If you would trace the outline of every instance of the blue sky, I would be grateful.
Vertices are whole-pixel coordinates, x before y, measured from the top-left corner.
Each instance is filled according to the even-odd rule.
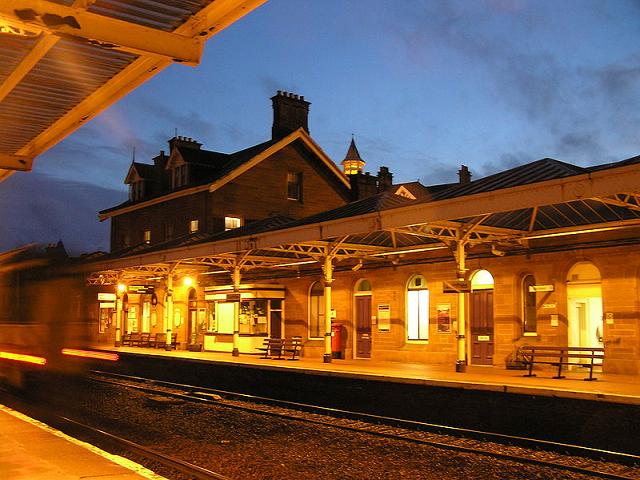
[[[389,166],[396,182],[420,180],[426,184],[454,181],[461,163],[469,166],[475,178],[547,156],[579,165],[606,163],[640,154],[640,0],[579,1],[471,0],[462,1],[360,0],[272,0],[208,42],[202,64],[195,68],[173,65],[37,159],[33,173],[15,175],[0,185],[0,197],[13,199],[0,209],[10,228],[0,235],[0,249],[10,248],[23,241],[52,242],[61,238],[74,252],[109,248],[107,229],[97,222],[97,211],[120,202],[127,196],[123,182],[135,146],[137,161],[149,161],[175,133],[197,139],[208,149],[231,152],[269,139],[272,117],[270,97],[279,89],[299,93],[311,102],[309,125],[312,136],[337,164],[344,158],[352,133],[369,171],[376,172],[381,165]],[[54,193],[59,205],[83,203],[83,217],[49,213],[46,224],[28,212],[38,211],[38,203],[52,205]],[[70,233],[80,221],[92,232],[86,239]],[[20,205],[28,205],[30,211],[20,214]],[[37,184],[38,194],[26,193]]]

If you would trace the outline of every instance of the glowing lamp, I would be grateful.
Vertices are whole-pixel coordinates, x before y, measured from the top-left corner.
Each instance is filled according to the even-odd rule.
[[[183,285],[186,287],[191,287],[193,284],[193,280],[191,277],[187,276],[183,278]]]
[[[117,286],[117,290],[119,293],[123,293],[127,291],[127,286],[125,284],[119,283]]]

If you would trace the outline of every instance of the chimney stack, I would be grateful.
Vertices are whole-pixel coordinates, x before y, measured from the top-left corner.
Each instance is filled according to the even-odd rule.
[[[310,102],[305,101],[303,96],[284,91],[278,90],[275,96],[271,98],[273,105],[273,115],[272,138],[277,139],[284,137],[301,127],[309,134],[308,123],[308,115]]]
[[[378,173],[378,191],[380,192],[388,190],[393,186],[393,175],[386,166],[381,166]]]
[[[459,184],[466,184],[470,183],[472,174],[471,173],[466,165],[461,165],[461,169],[458,171],[459,179]]]

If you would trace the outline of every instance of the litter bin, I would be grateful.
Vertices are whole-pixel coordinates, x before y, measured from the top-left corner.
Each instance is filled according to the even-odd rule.
[[[342,332],[343,328],[342,324],[332,323],[331,328],[331,342],[332,358],[337,359],[344,359],[344,354]]]

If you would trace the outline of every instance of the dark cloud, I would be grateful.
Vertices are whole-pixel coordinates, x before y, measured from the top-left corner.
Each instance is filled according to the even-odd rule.
[[[190,105],[193,110],[186,112],[180,110],[178,105],[171,104],[165,104],[155,98],[152,99],[142,95],[129,105],[137,111],[136,116],[146,117],[153,120],[154,124],[162,125],[162,131],[155,131],[153,140],[157,144],[158,138],[162,137],[164,142],[172,137],[177,129],[179,135],[202,139],[214,140],[217,133],[216,126],[203,116],[199,110],[202,105]]]
[[[512,41],[507,34],[515,28],[520,36],[527,31],[531,39],[542,38],[551,31],[546,25],[554,21],[554,10],[537,3],[542,8],[532,8],[532,4],[524,1],[488,0],[471,5],[467,2],[418,3],[414,9],[406,10],[402,21],[393,26],[404,47],[403,52],[408,68],[434,67],[450,58],[462,59],[469,66],[487,72],[491,81],[487,83],[478,78],[478,88],[491,89],[498,103],[509,108],[519,121],[529,126],[548,155],[566,156],[569,161],[580,163],[601,163],[613,160],[640,147],[637,132],[640,116],[640,54],[631,55],[603,66],[584,65],[561,56],[563,38],[558,38],[556,44],[537,45],[533,42]],[[599,4],[585,4],[583,8],[602,13]],[[493,170],[492,164],[501,165],[504,159],[484,164],[482,170]],[[511,29],[490,28],[497,20]]]
[[[97,218],[98,211],[120,203],[126,198],[126,194],[121,191],[98,187],[86,183],[63,181],[44,175],[32,172],[27,174],[15,174],[0,183],[0,216],[3,220],[0,232],[0,251],[8,250],[30,243],[48,244],[62,240],[68,252],[74,255],[97,251],[109,251],[109,222],[99,222]]]

